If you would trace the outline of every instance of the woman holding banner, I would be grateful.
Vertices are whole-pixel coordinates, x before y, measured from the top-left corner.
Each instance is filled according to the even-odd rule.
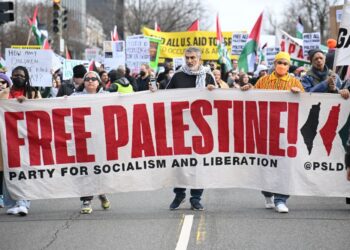
[[[4,73],[0,73],[0,99],[7,99],[8,97],[8,89],[12,84],[12,82],[10,78]],[[2,208],[4,207],[3,194],[3,162],[1,146],[0,144],[0,208]]]
[[[13,69],[11,78],[13,84],[10,88],[10,90],[5,98],[11,99],[15,98],[22,103],[26,99],[40,99],[41,97],[40,92],[31,86],[29,73],[26,67],[21,66],[17,66],[17,67]],[[11,207],[7,210],[7,214],[12,215],[16,215],[27,216],[30,205],[30,200],[16,200],[12,199],[12,198],[8,192],[6,186],[5,182],[3,186],[4,198],[4,203],[6,207]]]
[[[83,80],[84,83],[77,89],[77,91],[72,94],[73,96],[78,95],[88,94],[92,94],[107,93],[103,91],[103,89],[102,82],[100,78],[99,74],[94,71],[89,71],[84,75]],[[81,213],[84,214],[89,214],[93,211],[91,206],[91,202],[93,198],[93,196],[86,196],[79,199],[82,201],[81,209]],[[110,208],[111,205],[109,200],[108,199],[105,194],[101,194],[100,196],[99,194],[99,200],[100,198],[102,208],[106,210]]]

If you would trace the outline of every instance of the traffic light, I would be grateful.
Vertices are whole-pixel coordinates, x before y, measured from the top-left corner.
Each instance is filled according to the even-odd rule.
[[[68,11],[67,9],[62,7],[61,16],[62,25],[62,29],[66,29],[67,28],[68,18]]]
[[[61,29],[60,28],[61,24],[60,19],[61,15],[61,11],[60,0],[53,0],[53,32],[55,33],[59,33]]]
[[[13,2],[8,1],[6,2],[0,2],[0,24],[6,23],[7,22],[14,21],[14,12],[13,14],[14,7]]]

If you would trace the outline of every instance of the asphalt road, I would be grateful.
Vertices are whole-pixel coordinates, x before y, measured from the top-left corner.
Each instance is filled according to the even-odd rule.
[[[152,250],[183,249],[230,249],[333,249],[350,250],[350,205],[346,205],[344,198],[296,197],[292,197],[288,200],[289,214],[281,214],[264,208],[264,200],[259,191],[239,189],[225,189],[205,190],[203,197],[203,203],[206,211],[191,211],[188,199],[180,210],[172,211],[167,209],[173,198],[172,190],[168,189],[160,191],[124,193],[109,195],[113,207],[107,211],[103,211],[98,199],[94,199],[93,204],[94,212],[89,215],[80,215],[80,202],[78,198],[33,201],[29,215],[25,217],[8,216],[5,209],[0,209],[0,250],[62,249],[83,250],[90,249]],[[186,226],[189,234],[186,237]]]

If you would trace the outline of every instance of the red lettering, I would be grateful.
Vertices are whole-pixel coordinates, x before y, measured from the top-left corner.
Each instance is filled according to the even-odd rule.
[[[23,138],[19,138],[18,135],[18,126],[17,122],[24,119],[24,113],[22,112],[5,112],[4,118],[5,118],[6,139],[7,143],[8,162],[9,168],[15,168],[20,167],[21,163],[20,146],[26,145],[25,144],[25,142]]]
[[[304,58],[303,51],[302,47],[300,47],[297,57],[298,58],[304,59],[302,58]]]
[[[181,155],[192,154],[192,152],[191,147],[186,147],[185,144],[185,140],[184,136],[185,132],[189,130],[189,126],[188,124],[184,124],[183,115],[183,111],[187,109],[189,109],[189,102],[185,101],[186,102],[173,102],[171,103],[172,123],[173,134],[174,154],[177,155]]]
[[[128,128],[128,122],[126,109],[124,107],[115,105],[117,106],[103,106],[104,124],[105,134],[106,148],[107,160],[119,160],[118,153],[118,149],[128,144],[129,139]],[[117,128],[115,127],[117,123]]]
[[[288,157],[292,158],[296,157],[297,153],[297,148],[298,147],[294,146],[297,142],[298,134],[298,110],[299,104],[297,103],[288,103],[288,122],[287,139],[289,144],[293,144],[287,148],[287,153]]]
[[[271,102],[270,105],[270,140],[269,138],[270,144],[270,148],[269,153],[270,155],[279,156],[285,156],[285,150],[280,148],[279,144],[280,138],[280,134],[284,133],[285,129],[280,127],[280,120],[281,112],[283,112],[287,111],[287,103],[285,102]]]
[[[155,133],[156,145],[157,155],[160,156],[172,155],[172,148],[167,146],[166,124],[164,103],[155,103],[153,104],[154,114],[154,119]]]
[[[76,153],[76,162],[80,163],[83,162],[91,162],[95,161],[95,156],[92,154],[88,154],[87,145],[86,139],[91,138],[91,132],[86,131],[85,124],[85,116],[87,116],[91,115],[91,108],[74,108],[73,111],[73,122],[74,134]]]
[[[206,120],[205,121],[204,116],[208,115],[212,115],[212,107],[210,102],[203,100],[197,100],[192,103],[191,108],[191,115],[194,122],[198,128],[202,135],[203,136],[193,136],[192,139],[192,143],[193,151],[198,154],[206,154],[212,152],[214,145],[213,139],[213,135],[210,127]]]
[[[289,47],[288,53],[291,54],[293,54],[294,53],[296,48],[295,44],[290,44]]]
[[[234,131],[234,152],[239,153],[244,153],[244,148],[245,144],[244,137],[244,118],[243,120],[244,115],[243,108],[243,101],[234,101],[233,104],[233,112],[234,128],[233,133]]]
[[[281,50],[281,51],[285,51],[285,42],[283,39],[280,44]]]
[[[145,104],[135,104],[133,110],[133,126],[132,149],[132,157],[135,158],[141,157],[143,156],[142,152],[144,152],[144,156],[146,157],[155,155],[155,152],[153,144],[152,134],[149,121],[148,112]]]
[[[54,164],[54,161],[51,146],[52,136],[52,132],[50,116],[49,114],[43,111],[28,111],[26,113],[27,135],[28,139],[29,149],[30,165],[33,166],[42,164],[41,159],[41,153],[42,151],[43,161],[44,165],[50,165]]]
[[[257,102],[253,101],[247,101],[246,104],[246,152],[249,153],[267,154],[267,116],[268,102],[258,102],[259,106],[259,118],[257,112]],[[256,152],[255,150],[256,147]]]
[[[52,111],[52,115],[54,134],[54,141],[56,152],[56,163],[58,164],[75,163],[75,156],[68,155],[67,142],[68,141],[72,139],[72,137],[71,133],[67,133],[65,129],[66,129],[65,124],[65,117],[67,116],[71,116],[71,109],[53,109]]]
[[[214,106],[217,110],[218,122],[218,148],[219,152],[229,152],[229,119],[228,121],[229,115],[228,110],[232,108],[232,101],[223,101],[219,100],[221,101],[214,101]]]

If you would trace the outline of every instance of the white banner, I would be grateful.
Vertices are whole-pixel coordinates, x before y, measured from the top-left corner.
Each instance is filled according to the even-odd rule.
[[[337,46],[336,52],[335,61],[336,66],[350,65],[350,53],[349,42],[350,22],[350,5],[349,3],[343,6],[342,19],[339,28]]]
[[[31,100],[20,103],[15,100],[1,100],[0,111],[0,123],[6,184],[14,198],[38,199],[48,198],[76,197],[106,193],[153,190],[169,187],[210,188],[247,188],[296,195],[335,196],[350,196],[350,184],[346,179],[346,172],[344,164],[344,144],[348,135],[350,105],[337,94],[312,94],[306,93],[298,95],[287,92],[264,91],[214,90],[184,89],[137,93],[130,95],[107,94]]]
[[[9,75],[13,69],[18,66],[23,66],[27,68],[29,73],[32,86],[52,87],[52,76],[51,71],[53,67],[54,54],[53,54],[52,50],[25,49],[19,49],[5,48],[6,58],[6,64],[8,71]]]
[[[291,36],[283,30],[277,29],[276,34],[276,45],[280,47],[280,51],[284,51],[289,53],[290,54],[292,59],[304,60],[303,51],[303,40],[296,38]]]

